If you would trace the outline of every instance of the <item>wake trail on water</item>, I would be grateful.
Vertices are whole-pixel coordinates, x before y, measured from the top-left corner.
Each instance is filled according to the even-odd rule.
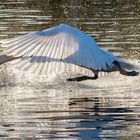
[[[0,65],[0,87],[8,87],[19,86],[24,87],[22,86],[41,87],[50,87],[54,88],[56,86],[60,88],[64,87],[62,86],[67,86],[71,85],[72,86],[87,85],[91,87],[91,88],[95,86],[98,87],[105,88],[103,87],[116,86],[122,86],[122,85],[126,86],[126,85],[130,86],[134,85],[132,86],[138,87],[140,82],[140,76],[131,77],[120,75],[120,73],[118,72],[113,72],[109,73],[101,72],[99,74],[99,78],[96,80],[88,80],[80,82],[69,82],[68,83],[67,78],[72,77],[80,76],[85,74],[86,75],[92,76],[93,75],[91,71],[87,70],[81,68],[80,73],[71,73],[67,72],[59,73],[53,73],[53,72],[49,74],[43,75],[34,74],[27,71],[23,71],[13,67],[7,63],[7,64]],[[140,61],[138,60],[134,60],[136,61],[127,61],[136,66],[136,71],[140,72]]]

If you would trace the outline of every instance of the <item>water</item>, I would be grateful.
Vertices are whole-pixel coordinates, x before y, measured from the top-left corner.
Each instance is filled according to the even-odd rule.
[[[140,87],[139,89],[140,83],[139,77],[126,77],[121,75],[117,72],[102,76],[98,80],[94,81],[90,80],[81,82],[67,82],[61,77],[57,77],[55,82],[51,79],[49,82],[45,79],[41,80],[39,77],[25,76],[25,73],[21,74],[16,70],[12,73],[10,69],[0,66],[0,139],[61,139],[59,140],[68,139],[75,140],[79,139],[88,140],[92,139],[97,140],[103,139],[104,140],[136,140],[140,139]],[[116,1],[112,0],[90,0],[86,1],[82,0],[59,1],[49,0],[0,0],[0,39],[8,38],[38,30],[42,30],[60,23],[66,23],[74,26],[84,31],[96,39],[101,47],[115,53],[118,56],[139,65],[140,55],[139,56],[140,51],[139,47],[140,43],[139,26],[140,15],[139,0],[132,1],[132,0],[125,1],[119,0]]]

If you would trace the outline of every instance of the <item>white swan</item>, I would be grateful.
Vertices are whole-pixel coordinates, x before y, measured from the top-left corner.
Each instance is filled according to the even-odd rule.
[[[73,78],[68,80],[75,80],[79,81],[89,79],[97,79],[98,77],[98,71],[110,71],[119,70],[121,74],[127,75],[130,76],[134,76],[138,75],[138,72],[133,71],[129,72],[121,68],[121,63],[125,63],[120,60],[111,53],[105,51],[100,48],[97,44],[95,40],[88,35],[79,30],[68,25],[62,24],[59,25],[39,32],[33,32],[16,38],[0,41],[2,47],[4,47],[4,55],[9,56],[7,60],[7,61],[12,60],[16,58],[18,58],[17,65],[20,67],[24,67],[26,70],[33,69],[40,72],[44,72],[45,74],[45,69],[49,69],[48,68],[46,64],[48,63],[55,62],[59,63],[60,62],[68,63],[77,65],[91,70],[96,75],[93,77],[85,76]]]

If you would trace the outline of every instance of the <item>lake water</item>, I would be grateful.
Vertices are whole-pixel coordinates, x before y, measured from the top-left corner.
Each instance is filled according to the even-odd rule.
[[[61,76],[56,78],[56,80],[52,80],[53,78],[49,82],[30,75],[21,74],[15,70],[13,72],[2,65],[0,68],[0,139],[11,139],[15,140],[20,139],[41,139],[80,140],[140,140],[140,76],[134,77],[129,77],[123,76],[116,72],[100,76],[98,80],[89,80],[81,82],[68,82]],[[96,39],[99,45],[103,48],[114,53],[120,57],[140,66],[140,1],[138,0],[105,0],[71,0],[67,1],[61,0],[0,0],[0,39],[4,39],[38,30],[42,30],[61,23],[69,24],[82,30]]]

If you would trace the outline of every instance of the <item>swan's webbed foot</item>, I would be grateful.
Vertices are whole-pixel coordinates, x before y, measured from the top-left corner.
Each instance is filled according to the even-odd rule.
[[[94,76],[93,77],[87,76],[81,76],[73,78],[70,78],[66,80],[68,81],[78,81],[78,82],[86,80],[94,80],[98,79],[98,70],[95,70],[91,68],[87,68],[88,67],[80,66],[86,68],[90,70],[93,72]]]
[[[128,76],[138,76],[139,74],[139,72],[133,71],[127,71],[123,69],[122,68],[119,62],[117,61],[112,62],[117,66],[120,73],[120,74]]]
[[[98,78],[98,75],[93,76],[95,77],[85,76],[83,76],[72,78],[67,79],[67,81],[78,81],[78,82],[86,80],[94,80]]]

